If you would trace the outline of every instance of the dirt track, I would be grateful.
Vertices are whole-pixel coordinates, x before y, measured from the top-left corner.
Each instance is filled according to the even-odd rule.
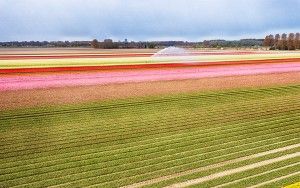
[[[109,85],[66,87],[61,88],[28,90],[12,91],[2,91],[0,97],[0,109],[13,109],[46,105],[65,104],[80,103],[103,100],[112,99],[147,96],[158,95],[193,92],[213,90],[222,90],[236,88],[249,88],[269,86],[277,86],[291,84],[300,84],[300,72],[291,72],[289,73],[265,74],[255,75],[237,76],[206,78],[190,80],[168,81],[147,82],[141,83],[113,84]]]
[[[241,167],[224,171],[214,174],[196,179],[189,180],[185,182],[183,182],[169,186],[165,187],[168,188],[179,188],[186,187],[199,184],[204,182],[207,181],[212,180],[226,176],[238,173],[242,173],[242,172],[270,164],[282,161],[300,156],[300,152],[295,153],[286,155],[280,157],[267,160],[259,162]],[[264,182],[260,185],[264,185],[266,182]],[[267,183],[269,183],[271,182],[267,182]],[[252,186],[255,187],[257,186]]]
[[[125,188],[136,188],[148,185],[171,179],[176,178],[190,174],[192,174],[198,172],[209,170],[220,167],[230,164],[238,163],[239,162],[248,160],[275,153],[299,147],[300,145],[300,144],[294,144],[296,145],[291,145],[284,147],[271,150],[251,155],[238,158],[206,166],[190,170],[183,172],[170,175],[161,177],[130,185],[122,187]],[[300,155],[299,151],[298,153],[294,153],[290,155],[282,156],[281,157],[260,162],[248,165],[248,166],[241,167],[234,169],[229,170],[203,177],[197,179],[189,180],[189,181],[171,185],[167,187],[169,188],[178,187],[185,187],[189,185],[192,185],[200,183],[228,175],[232,173],[236,173],[241,172],[247,170],[247,168],[253,168],[258,167],[264,164],[265,163],[273,163],[277,161],[275,160],[298,156]]]
[[[296,177],[297,175],[299,178],[300,172],[298,172],[300,171],[296,172],[283,176],[267,181],[253,186],[247,188],[256,188],[261,187],[265,185],[272,185],[272,183],[274,183],[280,180],[294,176]],[[296,188],[300,186],[298,186],[293,187]]]

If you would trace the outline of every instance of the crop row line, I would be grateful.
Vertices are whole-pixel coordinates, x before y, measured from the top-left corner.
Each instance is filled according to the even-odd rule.
[[[198,121],[198,122],[194,120],[189,119],[189,120],[184,122],[184,117],[183,115],[183,117],[179,117],[175,119],[167,121],[162,121],[162,125],[161,126],[163,128],[159,128],[160,126],[154,128],[150,127],[149,129],[143,129],[137,132],[135,131],[135,134],[148,132],[147,133],[154,131],[154,132],[161,131],[163,132],[164,129],[168,129],[178,127],[181,127],[177,124],[175,125],[170,123],[178,123],[183,122],[185,123],[181,126],[185,126],[186,129],[188,124],[199,123],[203,123],[203,121],[199,120]],[[98,139],[98,137],[102,139],[110,138],[111,136],[112,135],[121,136],[123,137],[127,135],[131,136],[131,133],[125,134],[121,132],[121,133],[116,134],[108,132],[108,133],[104,134],[101,132],[99,133],[97,132],[93,134],[88,134],[88,137],[86,137],[89,141],[89,137],[92,137],[96,140],[95,135]],[[214,122],[222,123],[230,121],[230,117],[235,117],[235,114],[228,114],[224,120],[222,117],[217,116],[217,118],[212,120]],[[244,116],[250,116],[246,118],[248,118],[257,113],[261,115],[259,111],[255,111],[255,113],[247,112],[242,112],[242,114],[246,114],[236,120],[235,121],[242,119],[244,120]],[[37,143],[40,143],[48,144],[52,142],[48,139],[37,140],[40,141]],[[277,107],[276,111],[281,111],[281,113],[287,109],[287,108],[285,107],[281,107],[284,109]],[[13,145],[16,146],[14,143],[8,143],[4,141],[3,143],[6,143],[6,147],[9,148]],[[28,150],[27,144],[25,144],[23,144],[27,142],[26,140],[22,139],[23,143],[20,143],[24,148],[25,146]],[[80,140],[85,139],[85,137],[84,138],[81,134],[79,135],[75,135],[76,137],[75,138],[79,139],[80,137]],[[54,143],[57,144],[59,140],[60,141],[71,140],[69,139],[59,139]],[[34,141],[33,141],[34,142],[29,144],[28,145],[32,146],[36,145]],[[171,124],[171,126],[164,127],[168,124],[167,123]],[[288,108],[290,109],[287,110],[291,110],[288,112],[291,113],[293,109]],[[73,143],[77,140],[72,140]],[[158,123],[157,121],[158,125],[160,125],[159,121]],[[2,147],[2,149],[5,149],[5,147]],[[33,140],[28,140],[29,143],[29,142]],[[130,130],[132,132],[135,130]],[[41,141],[45,141],[46,142],[41,142]],[[197,120],[196,116],[195,115],[196,120]],[[110,135],[106,135],[109,133]],[[51,135],[46,135],[49,136]]]
[[[220,106],[215,110],[213,109],[212,111],[207,108],[203,108],[199,111],[192,113],[195,115],[216,116],[216,112],[217,113],[219,114],[221,112],[234,114],[237,111],[241,111],[238,113],[242,113],[244,111],[243,110],[248,106],[244,104],[242,105],[237,104],[235,105],[230,105],[230,106],[235,108],[234,112],[231,112],[228,108],[228,104]],[[284,106],[280,107],[286,109],[287,104],[289,104],[293,106],[293,107],[297,109],[297,107],[295,107],[295,102],[297,102],[297,99],[290,99],[285,101],[281,101]],[[141,126],[139,124],[136,126],[129,126],[133,123],[135,123],[135,121],[128,121],[130,122],[126,122],[124,130],[125,131],[127,127],[130,128],[130,131],[136,130],[132,128],[137,128],[138,130]],[[111,126],[105,126],[104,128],[107,128],[107,129],[101,130],[107,133],[104,131],[119,130],[120,130],[119,127],[115,127],[110,125]],[[72,130],[72,134],[73,133],[81,131],[73,128],[75,127],[70,127],[70,128],[66,130],[65,131],[62,127],[62,130],[67,133],[69,132],[67,130]],[[164,115],[163,117],[159,117],[161,121],[165,121],[169,120],[169,116],[165,117]],[[176,119],[184,118],[186,119],[185,115],[188,115],[186,114],[183,115],[180,115],[176,116],[175,115]],[[6,142],[8,138],[12,138],[9,140],[16,140],[16,134],[14,134],[14,135],[10,137],[6,137]],[[259,104],[265,106],[271,102],[272,101],[264,103],[262,100]],[[257,108],[252,107],[252,108],[246,110],[248,110],[257,111],[258,106]],[[276,107],[272,107],[275,108],[277,112],[278,111],[279,111],[278,107],[276,105]],[[18,131],[19,134],[22,135],[25,133]],[[269,109],[269,110],[265,112],[271,112],[271,109]],[[43,130],[44,129],[38,129],[39,132]],[[259,110],[264,111],[260,113],[262,113],[265,111],[261,109],[258,109]],[[171,110],[171,116],[174,116]],[[86,128],[83,130],[89,130],[87,131],[91,130]],[[53,134],[57,135],[57,132],[53,133]],[[250,103],[249,107],[253,106]],[[92,127],[91,131],[95,130]],[[109,130],[112,126],[113,128]],[[100,127],[103,128],[103,125]],[[36,135],[32,135],[33,137]],[[218,116],[217,116],[217,117],[222,118]],[[270,108],[272,108],[271,105]],[[110,122],[106,123],[109,124],[109,123]],[[40,140],[40,139],[41,138],[37,139]],[[204,113],[206,114],[201,114]],[[274,106],[274,102],[273,105]]]
[[[166,99],[156,99],[141,101],[137,101],[125,102],[117,104],[110,105],[106,104],[107,105],[102,105],[86,107],[56,110],[51,111],[46,111],[42,113],[37,112],[33,114],[35,117],[47,115],[53,115],[57,114],[75,112],[85,111],[91,111],[107,109],[117,109],[121,107],[130,107],[134,106],[136,109],[137,105],[144,105],[157,103],[157,104],[161,105],[166,102],[173,101],[180,101],[191,100],[192,98],[201,99],[206,99],[205,97],[203,98],[199,98],[199,95],[194,96],[191,96],[183,97],[172,99],[172,97],[170,97]],[[296,90],[296,93],[300,88],[300,84],[299,86],[295,85],[297,86],[291,86],[280,88],[273,88],[264,89],[250,90],[231,92],[218,93],[209,95],[203,95],[206,96],[210,96],[210,98],[214,101],[216,96],[220,96],[224,95],[225,99],[229,96],[240,92],[241,96],[244,99],[250,96],[244,96],[242,95],[247,94],[251,96],[251,92],[259,94],[261,96],[263,96],[263,92],[267,92],[268,94],[269,95],[274,96],[278,91],[281,95],[285,93],[285,91],[289,91],[289,93],[294,90]],[[29,114],[18,115],[12,114],[11,113],[6,116],[4,115],[0,115],[0,119],[9,119],[9,117],[14,118],[12,119],[23,118],[27,118],[33,116]],[[233,96],[236,98],[239,96]],[[220,98],[217,99],[220,100]]]
[[[185,169],[184,166],[188,167],[197,163],[203,165],[203,161],[219,159],[222,160],[218,162],[223,162],[229,159],[223,157],[227,157],[237,155],[237,158],[244,156],[243,153],[247,156],[249,151],[258,150],[258,153],[264,151],[272,150],[273,148],[277,148],[285,145],[282,143],[271,143],[273,144],[249,148],[242,150],[234,150],[230,152],[218,153],[215,155],[211,155],[203,156],[203,158],[199,158],[199,156],[190,156],[183,159],[174,160],[156,164],[149,166],[143,166],[138,168],[130,169],[126,169],[122,171],[118,172],[113,171],[112,173],[105,175],[100,175],[101,170],[96,170],[89,173],[91,174],[86,174],[86,172],[81,172],[74,175],[67,175],[62,178],[53,179],[55,184],[59,183],[59,179],[64,179],[69,178],[66,183],[61,183],[61,185],[78,183],[82,180],[87,181],[91,181],[96,184],[101,183],[106,183],[111,182],[128,180],[128,178],[147,177],[147,179],[152,178],[156,174],[157,177],[159,171],[159,175],[167,175],[170,173],[176,173],[182,170],[190,170],[189,168]],[[289,143],[289,144],[294,144],[298,142]],[[205,165],[212,164],[209,163]],[[235,157],[232,158],[235,159]]]
[[[278,172],[278,171],[292,167],[299,166],[300,164],[300,162],[296,162],[298,163],[293,163],[286,166],[283,166],[278,168],[274,168],[270,170],[263,172],[243,178],[228,182],[229,183],[224,183],[220,185],[215,186],[212,188],[219,188],[229,186],[235,183],[250,179],[250,178],[254,178],[259,176],[266,175],[272,172]]]
[[[28,149],[29,148],[24,148],[26,149],[20,150],[15,150],[11,152],[7,152],[7,151],[2,153],[1,151],[1,153],[6,155],[14,153],[17,153],[20,157],[20,155],[21,150],[22,152],[27,152],[25,151],[29,152]],[[60,147],[50,149],[52,148],[47,149],[49,150],[43,150],[45,151],[58,150],[56,149],[63,148],[68,148],[72,147],[70,145],[66,145],[66,147],[63,147],[61,144]],[[79,146],[90,144],[88,143],[84,143],[83,145],[83,143],[80,145],[76,145],[73,147],[81,147]],[[37,148],[33,148],[34,150],[35,152]],[[108,140],[108,142],[111,142],[111,140]],[[96,144],[94,143],[89,143],[92,144]],[[4,158],[4,155],[1,157]],[[105,142],[101,142],[102,144]],[[23,153],[25,154],[27,153]]]
[[[167,141],[166,138],[162,138],[162,142],[157,142],[158,140],[156,139],[152,142],[141,144],[141,142],[139,143],[134,144],[130,147],[122,145],[119,147],[114,146],[113,148],[109,147],[105,147],[107,148],[100,151],[104,154],[107,156],[107,154],[114,154],[113,151],[118,152],[122,151],[126,153],[126,151],[131,153],[134,151],[138,151],[143,148],[145,149],[154,148],[161,148],[161,144],[164,144],[164,147],[171,146],[178,143],[182,143],[184,140],[191,141],[188,143],[194,142],[198,142],[202,139],[203,141],[203,137],[196,136],[201,132],[201,130],[197,132],[191,132],[194,134],[188,133],[190,134],[181,134],[181,135],[180,139],[179,137],[176,138],[177,135],[172,135]],[[73,152],[69,154],[75,154],[73,155],[66,155],[67,153],[63,155],[69,158],[75,155],[78,156],[78,149],[77,152],[73,153]],[[99,150],[94,149],[87,153],[88,154],[95,153],[95,152],[99,153]],[[219,135],[220,139],[223,137],[227,138],[226,137],[227,133]],[[248,125],[245,122],[241,124],[237,124],[237,126],[242,125]],[[248,124],[252,124],[257,125],[257,123],[253,122],[248,122]],[[33,156],[32,155],[33,159],[37,159],[38,156]],[[64,156],[59,155],[57,156],[59,159]],[[284,124],[289,122],[283,119]],[[275,123],[272,121],[267,122],[270,124]],[[2,164],[4,164],[4,160],[2,158]],[[85,151],[83,155],[86,155]],[[176,139],[171,139],[174,137]],[[22,160],[24,162],[25,162],[23,158]],[[292,130],[294,129],[290,129],[288,130]],[[47,153],[43,153],[46,154],[47,156]],[[83,153],[79,154],[82,155],[82,154]],[[265,124],[267,123],[262,123]]]
[[[193,147],[189,150],[184,150],[180,152],[173,153],[162,155],[157,155],[157,154],[153,157],[152,158],[148,157],[143,159],[126,161],[122,160],[122,157],[117,163],[112,160],[104,161],[98,161],[102,158],[96,158],[97,160],[92,160],[93,162],[92,164],[90,163],[85,164],[81,162],[79,166],[78,165],[72,167],[72,162],[68,160],[67,164],[65,163],[61,163],[66,168],[58,169],[56,167],[56,171],[58,170],[62,170],[66,169],[69,170],[73,168],[78,168],[78,167],[82,170],[88,166],[95,168],[106,169],[104,168],[113,167],[120,167],[126,165],[129,161],[130,165],[134,165],[136,163],[142,163],[147,162],[159,159],[168,158],[170,158],[174,156],[179,156],[183,154],[194,153],[197,151],[206,150],[206,149],[210,152],[215,151],[219,151],[230,148],[231,147],[239,147],[244,146],[251,145],[256,143],[267,142],[271,140],[277,140],[274,137],[270,139],[261,140],[249,143],[250,142],[246,142],[242,143],[238,139],[240,145],[238,146],[233,142],[224,143],[216,145],[210,146],[212,145],[201,148]],[[41,169],[43,167],[43,170],[45,170],[45,166],[38,166],[38,168],[35,163],[33,167],[32,168],[32,172],[35,173],[37,168]],[[288,136],[291,142],[291,140],[297,140],[297,137],[294,138],[289,135]],[[8,179],[3,177],[3,175],[5,174],[2,174],[0,179]],[[73,163],[76,164],[80,161],[74,161]],[[43,173],[41,172],[43,171],[39,170],[39,174]],[[108,163],[112,164],[110,167],[109,165],[108,167]],[[50,169],[55,165],[53,165],[48,169],[52,170]],[[20,167],[19,165],[16,169],[18,170]],[[56,162],[55,166],[57,167],[58,165]],[[215,148],[218,150],[213,150],[213,148]],[[8,169],[3,170],[7,172]],[[107,163],[105,165],[104,163],[105,162],[109,162]],[[24,170],[22,170],[17,173],[19,173]],[[12,175],[12,172],[8,174]],[[95,166],[97,163],[96,167]],[[28,173],[28,168],[27,171]]]
[[[186,159],[191,157],[196,159],[196,161],[199,157],[199,154],[201,157],[201,155],[205,158],[207,158],[208,153],[216,153],[217,156],[221,154],[220,153],[219,150],[215,150],[217,151],[213,151],[206,153],[194,154],[194,155],[172,160],[166,161],[162,163],[170,163],[176,161],[181,161],[185,162],[187,161]],[[237,148],[242,147],[240,146],[234,146],[230,148],[227,148],[223,149],[225,154],[232,153],[225,150],[229,150],[233,148]],[[102,170],[97,169],[93,171],[97,171],[99,173],[101,171],[105,173],[109,172],[108,171],[107,169],[100,169]],[[120,168],[118,167],[116,168],[115,166],[110,172],[114,173],[119,170],[120,170]],[[283,141],[274,144],[281,144],[287,142],[291,142],[291,140],[287,141]],[[161,164],[156,162],[153,164],[152,165],[160,167],[159,164]],[[140,169],[141,168],[146,168],[150,165],[144,166],[146,165],[141,165]],[[272,143],[267,145],[263,145],[265,148],[265,146],[269,146],[269,147],[275,143]],[[127,171],[130,169],[126,168],[121,168],[122,171],[123,170]],[[55,175],[59,175],[57,171],[53,174]],[[297,143],[298,142],[298,139],[296,139],[297,142],[293,142],[293,143]],[[80,170],[81,173],[82,171],[82,169],[78,169]],[[61,173],[65,174],[64,172]],[[261,145],[258,146],[261,147]],[[48,176],[47,176],[48,178],[50,177]],[[16,179],[13,180],[16,181]],[[244,147],[247,148],[249,147]],[[232,150],[235,151],[234,149]],[[134,169],[136,169],[135,167]],[[204,157],[205,156],[207,157]]]

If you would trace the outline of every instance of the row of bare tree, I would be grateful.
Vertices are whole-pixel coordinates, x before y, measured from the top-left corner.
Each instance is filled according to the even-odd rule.
[[[300,49],[300,33],[295,33],[297,34],[291,33],[287,36],[287,34],[283,33],[282,35],[278,34],[275,35],[275,38],[273,35],[269,35],[265,37],[263,44],[266,47],[270,47],[270,49],[289,50],[291,50]]]

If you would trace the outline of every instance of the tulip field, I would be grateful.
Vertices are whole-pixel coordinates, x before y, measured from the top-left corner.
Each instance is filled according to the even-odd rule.
[[[237,51],[194,51],[186,61],[176,56],[152,58],[155,51],[136,52],[132,51],[76,52],[13,52],[0,51],[0,187],[122,187],[127,188],[148,187],[294,187],[300,180],[300,53]]]

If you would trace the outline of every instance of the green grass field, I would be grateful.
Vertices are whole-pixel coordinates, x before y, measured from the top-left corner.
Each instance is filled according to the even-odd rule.
[[[58,106],[7,111],[0,111],[0,187],[44,187],[48,186],[59,187],[120,187],[142,182],[141,186],[150,187],[162,187],[197,179],[199,180],[191,186],[202,187],[241,187],[258,185],[263,187],[288,185],[299,181],[300,155],[300,84],[291,86],[256,89],[244,89],[225,91],[151,97],[110,101],[78,105]],[[233,173],[202,181],[198,178],[232,171]],[[254,164],[253,168],[243,168]],[[234,168],[239,170],[234,173]]]

